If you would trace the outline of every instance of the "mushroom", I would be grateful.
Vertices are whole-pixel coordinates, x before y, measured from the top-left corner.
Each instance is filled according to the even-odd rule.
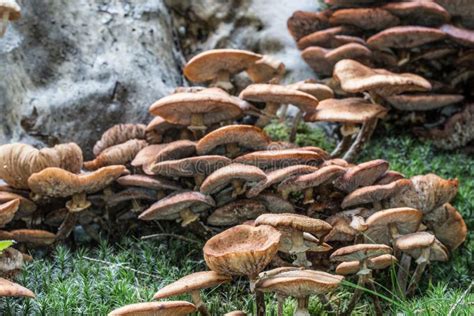
[[[281,213],[283,214],[264,214],[259,216],[255,221],[256,225],[269,225],[274,227],[282,233],[282,238],[286,238],[291,240],[291,246],[289,250],[288,247],[280,247],[279,251],[287,250],[288,253],[296,255],[296,259],[293,263],[294,265],[303,266],[311,266],[311,262],[308,261],[306,257],[306,252],[309,248],[305,243],[303,234],[304,232],[312,234],[318,237],[321,237],[327,234],[331,229],[331,225],[330,225],[324,221],[318,219],[314,219],[306,216],[295,214]]]
[[[387,102],[395,108],[402,111],[427,111],[435,109],[462,102],[464,99],[464,95],[452,94],[403,94],[401,95],[395,95],[389,96],[385,98]]]
[[[390,254],[382,255],[368,259],[368,263],[367,265],[369,269],[374,270],[382,270],[392,266],[397,262],[397,258]],[[337,274],[344,275],[356,274],[361,269],[361,265],[360,261],[348,261],[340,263],[337,267],[335,271]]]
[[[47,246],[52,244],[56,239],[56,235],[50,232],[44,230],[28,229],[17,229],[9,232],[5,231],[0,231],[0,239],[5,240],[14,240],[18,243],[24,243],[36,246]]]
[[[23,196],[13,193],[0,191],[0,204],[7,203],[12,201],[18,199],[20,200],[20,204],[18,209],[15,214],[15,217],[20,218],[26,217],[32,215],[37,209],[37,205],[32,201],[28,199]]]
[[[146,127],[145,132],[147,142],[151,144],[168,143],[175,140],[184,139],[190,139],[193,137],[186,128],[185,126],[171,123],[167,121],[163,118],[159,116],[155,116],[152,120]],[[190,92],[188,91],[181,91],[184,92]]]
[[[0,297],[20,297],[35,298],[35,294],[30,290],[16,283],[15,283],[3,278],[0,278]]]
[[[262,169],[275,169],[282,168],[294,165],[304,164],[312,166],[318,166],[325,160],[320,154],[313,151],[299,149],[284,149],[280,150],[257,151],[237,157],[233,162],[256,166]]]
[[[329,217],[326,220],[332,227],[331,231],[325,236],[324,240],[327,242],[333,241],[346,242],[354,241],[354,239],[357,244],[358,239],[367,229],[367,225],[364,218],[371,211],[361,208],[340,212]]]
[[[197,308],[194,304],[184,301],[167,301],[165,302],[149,302],[132,304],[124,306],[114,310],[107,315],[110,316],[136,316],[140,315],[147,316],[145,315],[162,316],[184,316],[196,312]]]
[[[327,11],[317,12],[295,11],[292,15],[287,22],[288,29],[290,33],[296,41],[307,35],[317,31],[325,28],[329,26],[329,23]]]
[[[2,204],[1,202],[0,207],[0,227],[4,227],[7,224],[12,221],[14,217],[16,212],[18,211],[20,204],[20,199],[15,199]]]
[[[324,29],[319,30],[306,35],[297,41],[297,45],[300,50],[303,50],[309,47],[315,46],[328,47],[332,47],[332,40],[335,36],[340,35],[346,33],[350,29],[346,26],[335,26],[337,27],[332,27]]]
[[[335,11],[330,17],[328,22],[332,25],[352,25],[364,30],[381,30],[398,25],[400,21],[399,18],[388,11],[381,8],[350,8],[346,9],[342,9]]]
[[[277,83],[281,80],[285,73],[285,65],[281,62],[265,54],[261,59],[258,60],[247,68],[246,71],[250,79],[255,83],[265,83],[267,82],[273,84]]]
[[[230,226],[239,224],[245,221],[257,218],[258,216],[267,212],[267,210],[263,202],[245,199],[231,202],[227,204],[216,209],[207,219],[207,224],[214,226]]]
[[[237,310],[238,311],[234,311],[224,314],[224,316],[247,316],[247,314],[245,312]]]
[[[214,194],[230,184],[232,184],[233,190],[232,196],[237,196],[243,194],[248,186],[252,183],[259,182],[266,178],[265,173],[260,169],[258,167],[236,163],[231,164],[226,166],[215,171],[208,176],[201,185],[200,192],[204,194]]]
[[[142,175],[135,174],[133,175],[128,175],[122,176],[116,180],[117,183],[125,187],[131,186],[136,187],[141,187],[150,189],[155,190],[167,190],[178,191],[183,189],[176,183],[166,179],[153,177]]]
[[[470,47],[474,47],[474,32],[471,30],[459,27],[449,24],[445,24],[440,27],[440,31],[445,32],[448,37],[451,40],[460,45]]]
[[[197,83],[212,81],[211,86],[214,87],[218,87],[228,91],[233,88],[230,78],[232,75],[240,73],[253,65],[264,56],[243,50],[231,49],[214,49],[206,51],[195,56],[190,60],[189,60],[184,69],[184,74],[188,80]]]
[[[314,82],[311,80],[304,80],[306,81],[301,81],[291,84],[287,85],[288,88],[295,89],[302,92],[312,95],[320,101],[322,101],[327,99],[334,98],[334,93],[332,89],[326,85]]]
[[[161,151],[162,150],[167,147],[167,144],[153,144],[145,147],[139,151],[131,162],[130,165],[137,168],[142,168],[142,166],[146,166],[149,165],[154,162],[154,159]]]
[[[239,225],[228,229],[216,235],[207,241],[203,249],[204,258],[208,267],[212,270],[220,274],[229,275],[247,276],[250,280],[250,290],[254,292],[256,282],[259,274],[271,261],[276,254],[279,246],[281,234],[273,227],[266,225],[261,225],[256,227],[248,225]],[[256,290],[256,298],[257,316],[265,316],[265,304],[263,292]]]
[[[133,139],[145,139],[145,132],[146,126],[142,124],[117,124],[105,131],[102,135],[100,140],[95,143],[93,150],[94,155],[97,156],[106,149],[113,146],[121,144]]]
[[[387,161],[380,159],[376,159],[353,166],[347,169],[346,173],[335,182],[336,188],[349,193],[355,190],[360,187],[364,187],[369,186],[375,183],[382,175],[386,173],[389,167],[389,163]]]
[[[0,0],[0,38],[3,37],[7,29],[9,20],[10,21],[14,21],[20,19],[21,15],[21,9],[20,7],[15,0]]]
[[[344,262],[351,262],[355,261],[359,262],[358,283],[351,300],[344,314],[350,315],[362,293],[362,288],[365,284],[372,292],[376,292],[373,282],[372,275],[372,271],[369,267],[369,260],[372,258],[391,253],[392,248],[386,245],[376,244],[355,244],[357,245],[348,246],[337,249],[330,257],[331,261]],[[372,296],[376,313],[378,315],[383,315],[377,295],[375,294]]]
[[[84,169],[89,170],[96,170],[102,167],[113,165],[124,165],[132,161],[139,152],[148,145],[146,141],[137,139],[132,139],[123,143],[111,146],[100,152],[100,153],[94,160],[90,161],[84,162]]]
[[[445,38],[446,34],[442,31],[435,28],[420,26],[398,26],[386,29],[368,38],[367,43],[370,47],[381,50],[391,48],[412,48],[438,41]]]
[[[312,270],[282,270],[278,267],[274,273],[273,270],[265,272],[263,277],[256,283],[256,288],[263,292],[275,292],[279,298],[279,307],[278,316],[283,316],[282,304],[280,304],[287,296],[295,297],[298,301],[297,309],[293,315],[302,316],[310,316],[307,305],[309,296],[316,294],[321,300],[324,305],[329,303],[325,295],[329,292],[337,288],[344,277],[330,274],[325,272]],[[327,309],[332,310],[329,305]],[[264,275],[268,272],[268,276]]]
[[[184,227],[189,226],[195,233],[205,237],[209,234],[209,229],[199,221],[199,215],[195,214],[204,211],[208,208],[215,206],[215,202],[211,197],[198,192],[190,191],[186,192],[182,192],[171,195],[158,201],[152,205],[146,210],[140,214],[139,219],[144,220],[175,220],[179,219],[183,222],[180,224]]]
[[[376,184],[381,185],[386,184],[402,179],[406,178],[405,177],[404,175],[398,172],[392,170],[388,170],[381,176],[379,177],[375,183]]]
[[[248,125],[229,125],[217,129],[211,132],[200,139],[196,145],[196,150],[198,155],[205,155],[210,153],[216,151],[219,146],[225,146],[225,155],[230,158],[234,158],[246,150],[264,150],[269,145],[271,141],[267,134],[259,128]]]
[[[214,287],[229,282],[233,279],[227,275],[221,275],[213,271],[204,271],[202,272],[192,273],[168,285],[156,292],[153,298],[156,299],[161,299],[184,294],[191,294],[193,302],[201,315],[205,316],[210,315],[209,312],[201,298],[200,291],[207,288]]]
[[[13,277],[22,269],[24,265],[27,260],[23,254],[19,251],[14,248],[10,247],[0,252],[0,273],[2,276]]]
[[[416,24],[426,26],[438,26],[450,20],[451,16],[442,6],[434,2],[428,1],[412,1],[408,2],[394,2],[383,5],[382,8],[397,16],[403,20],[408,22],[411,24]]]

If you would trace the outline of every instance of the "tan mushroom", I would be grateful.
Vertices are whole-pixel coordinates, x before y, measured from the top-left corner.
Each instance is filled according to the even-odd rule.
[[[117,124],[105,131],[102,135],[100,140],[94,145],[93,152],[95,156],[97,156],[106,149],[113,146],[121,144],[133,139],[145,139],[145,130],[146,126],[142,124]]]
[[[340,178],[335,183],[336,187],[341,190],[349,193],[355,190],[360,187],[364,187],[372,185],[384,174],[386,173],[389,167],[389,163],[386,161],[381,159],[377,159],[358,164],[349,168],[348,168],[346,173]]]
[[[367,40],[367,44],[371,47],[376,48],[380,50],[390,48],[411,48],[438,41],[445,38],[446,34],[442,31],[435,28],[420,26],[398,26],[386,29],[374,35]]]
[[[155,116],[146,127],[145,132],[146,139],[148,143],[152,144],[167,143],[181,139],[192,139],[192,135],[186,128],[186,126],[171,123],[159,116]],[[180,91],[183,92],[190,92],[188,91]]]
[[[38,206],[32,201],[24,197],[24,196],[13,193],[0,191],[0,204],[7,203],[17,199],[21,201],[19,207],[16,212],[15,217],[19,218],[31,216],[36,210]]]
[[[324,160],[321,154],[313,151],[300,149],[283,149],[281,150],[275,150],[257,151],[237,157],[233,162],[250,165],[253,165],[265,170],[283,168],[294,165],[306,164],[312,166],[319,166]]]
[[[285,65],[281,62],[265,54],[261,59],[258,60],[247,68],[246,71],[250,79],[255,83],[270,83],[274,84],[279,82],[285,74]]]
[[[216,209],[207,219],[207,224],[214,226],[230,226],[240,224],[248,220],[254,219],[258,217],[258,216],[267,212],[267,207],[262,203],[264,202],[245,199],[231,202],[227,204]]]
[[[0,297],[20,297],[35,298],[35,294],[30,290],[16,283],[15,283],[3,278],[0,278]]]
[[[196,312],[197,308],[194,304],[184,301],[169,301],[165,302],[149,302],[132,304],[121,307],[114,310],[107,315],[109,316],[184,316]]]
[[[14,21],[20,19],[21,15],[21,9],[20,7],[15,0],[0,0],[0,38],[3,37],[7,29],[9,20],[10,21]]]
[[[380,270],[385,269],[393,265],[397,262],[397,258],[390,254],[382,255],[368,259],[368,268],[372,270]],[[341,263],[337,266],[335,271],[337,274],[344,275],[356,274],[361,268],[361,265],[359,261],[347,261]]]
[[[363,30],[381,30],[398,25],[400,21],[397,17],[388,11],[381,8],[350,8],[346,9],[341,9],[336,11],[330,16],[329,21],[331,25],[339,25],[344,24],[353,25]]]
[[[94,160],[90,161],[84,162],[84,169],[89,170],[96,170],[102,167],[113,165],[124,165],[132,161],[135,157],[141,150],[147,146],[147,142],[144,140],[132,139],[123,143],[109,147],[102,151]]]
[[[56,235],[50,232],[44,230],[30,229],[17,229],[8,232],[6,231],[0,231],[0,240],[8,239],[9,240],[14,240],[19,243],[24,243],[29,244],[35,246],[46,246],[50,245],[56,241]]]
[[[0,204],[0,227],[3,227],[11,221],[12,221],[14,217],[16,212],[18,211],[20,204],[20,199],[15,199],[8,202]]]

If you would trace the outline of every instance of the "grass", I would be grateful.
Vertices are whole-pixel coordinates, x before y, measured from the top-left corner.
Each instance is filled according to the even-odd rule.
[[[38,295],[36,300],[0,298],[0,315],[105,315],[113,309],[131,303],[149,301],[159,288],[189,273],[206,269],[199,244],[173,238],[141,240],[126,236],[121,242],[111,245],[106,240],[95,246],[78,248],[73,251],[65,245],[56,246],[50,253],[34,252],[35,259],[18,278],[18,282],[33,290]],[[429,144],[414,140],[408,135],[394,135],[392,130],[382,130],[371,144],[370,150],[363,153],[361,161],[380,158],[390,161],[392,169],[402,172],[409,176],[433,172],[445,177],[459,177],[461,190],[453,203],[463,215],[470,230],[468,238],[447,263],[430,265],[420,285],[420,290],[414,298],[408,301],[390,292],[392,271],[387,271],[377,276],[379,294],[387,314],[398,315],[447,315],[453,307],[452,315],[474,315],[474,291],[466,292],[473,279],[474,240],[472,230],[474,226],[474,159],[460,152],[449,153],[433,149]],[[222,314],[237,309],[253,312],[252,298],[247,292],[247,284],[243,278],[229,285],[225,285],[206,291],[204,297],[214,316]],[[333,304],[343,307],[347,304],[353,290],[353,279],[348,279],[347,283],[329,297]],[[329,145],[319,129],[299,138],[303,145]],[[365,297],[354,311],[355,315],[372,314],[371,303]],[[311,315],[324,315],[322,307],[315,298],[310,303]],[[276,315],[276,307],[272,295],[267,295],[268,315]],[[285,315],[292,315],[296,302],[288,299],[285,306]],[[279,133],[279,138],[284,139],[286,134],[275,125],[272,132]],[[172,233],[172,226],[165,226],[168,233]],[[178,298],[189,300],[189,296]]]

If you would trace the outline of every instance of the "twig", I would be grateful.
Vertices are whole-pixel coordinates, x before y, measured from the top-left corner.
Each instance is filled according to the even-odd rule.
[[[139,239],[144,240],[155,238],[170,237],[193,243],[197,244],[201,244],[200,241],[191,239],[186,237],[174,234],[166,233],[158,233],[160,234],[155,234],[143,236]]]
[[[162,279],[162,277],[158,275],[151,274],[134,269],[129,267],[124,264],[126,263],[113,263],[108,261],[92,258],[85,256],[83,256],[81,257],[87,260],[103,264],[110,266],[114,266],[118,267],[140,274],[158,279]]]
[[[462,301],[467,295],[471,290],[474,284],[474,280],[473,282],[472,280],[469,286],[466,290],[461,296],[454,304],[450,309],[447,315],[447,316],[451,316],[456,308]]]

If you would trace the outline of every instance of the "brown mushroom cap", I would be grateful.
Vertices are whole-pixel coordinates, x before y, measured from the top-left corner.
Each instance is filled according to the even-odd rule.
[[[263,225],[256,227],[248,225],[238,225],[224,231],[216,235],[207,241],[203,249],[204,257],[206,263],[210,269],[221,274],[230,275],[246,275],[253,279],[268,265],[278,250],[281,235],[280,232],[271,226]]]
[[[123,166],[120,165],[116,166],[107,166],[90,173],[77,175],[59,168],[47,168],[39,172],[32,175],[27,181],[32,192],[45,196],[56,197],[68,197],[78,193],[94,193],[103,189],[122,175],[128,174],[128,170]]]
[[[396,2],[385,4],[382,8],[403,19],[408,22],[419,25],[430,26],[436,26],[448,22],[451,18],[449,13],[442,6],[430,1],[411,1],[407,2]]]
[[[17,210],[16,215],[19,218],[26,216],[28,216],[35,212],[37,208],[36,204],[30,200],[20,195],[14,193],[8,192],[0,191],[0,204],[9,202],[14,200],[19,199],[20,201],[19,209]]]
[[[151,164],[154,160],[154,159],[159,153],[159,152],[167,146],[167,144],[152,144],[154,145],[149,145],[140,150],[130,164],[134,167],[142,167],[140,166]]]
[[[95,170],[102,167],[113,165],[124,165],[133,160],[140,151],[147,146],[147,142],[144,140],[132,139],[123,143],[109,147],[102,151],[94,160],[90,161],[84,162],[84,168],[87,170]]]
[[[255,222],[258,225],[269,225],[279,229],[286,230],[295,230],[312,234],[319,237],[324,235],[331,230],[332,227],[326,222],[322,220],[312,218],[307,216],[296,214],[287,213],[277,214],[269,213],[267,214],[263,214],[258,217]]]
[[[247,316],[247,314],[245,312],[241,311],[234,311],[224,314],[224,316]]]
[[[199,175],[206,176],[221,168],[233,163],[229,158],[223,156],[213,155],[204,156],[193,157],[177,160],[169,160],[153,164],[147,169],[153,174],[171,177],[191,177]]]
[[[359,164],[348,169],[346,173],[341,177],[337,183],[337,188],[338,188],[346,192],[351,192],[359,187],[363,187],[371,185],[382,175],[389,169],[389,164],[386,160],[378,159]]]
[[[140,214],[139,219],[146,220],[151,220],[160,219],[171,220],[179,218],[182,210],[191,208],[208,208],[216,205],[212,197],[194,191],[190,191],[188,192],[183,192],[171,195],[158,201],[152,205],[146,210]]]
[[[446,33],[449,38],[453,41],[463,46],[472,47],[474,47],[474,32],[473,30],[457,27],[453,25],[449,24],[444,25],[439,28],[442,32]]]
[[[159,116],[155,116],[146,127],[145,132],[150,132],[154,131],[160,135],[164,134],[165,133],[169,130],[175,128],[184,128],[184,126],[171,123],[167,121],[163,118]],[[189,91],[178,91],[178,93],[183,92],[191,92]],[[193,88],[195,87],[191,87],[189,88]]]
[[[215,226],[227,226],[236,225],[244,222],[244,221],[257,218],[258,216],[267,212],[265,205],[261,202],[252,200],[244,199],[242,200],[234,201],[216,209],[207,219],[207,224]]]
[[[7,18],[11,21],[14,21],[20,19],[21,15],[21,8],[17,3],[16,1],[6,0],[0,0],[0,15],[3,15],[4,11],[9,13],[9,18]]]
[[[442,205],[451,201],[456,196],[458,189],[458,179],[444,179],[434,174],[428,174],[426,175],[421,175],[412,177],[411,180],[420,199],[422,205],[419,209],[426,213]]]
[[[284,76],[285,70],[285,66],[282,62],[275,59],[265,54],[263,57],[248,67],[246,71],[250,79],[255,83],[259,83],[279,81],[280,78]]]
[[[369,269],[374,270],[381,270],[391,266],[397,262],[397,258],[389,254],[385,254],[380,256],[374,257],[367,260],[367,265]],[[341,262],[336,268],[335,272],[338,274],[343,275],[356,274],[361,268],[360,261],[350,261],[346,262]]]
[[[423,215],[421,211],[411,208],[402,207],[400,208],[395,208],[378,211],[366,219],[366,223],[369,227],[365,232],[366,239],[371,242],[376,243],[390,244],[392,237],[390,233],[390,226],[396,227],[397,233],[403,235],[416,232],[420,226]]]
[[[257,182],[261,181],[266,178],[265,173],[259,168],[254,166],[236,163],[234,163],[219,169],[212,173],[205,179],[200,188],[200,192],[204,194],[213,194],[215,193],[230,183],[234,180],[241,180],[247,182]]]
[[[444,245],[443,245],[436,239],[434,235],[426,232],[419,232],[415,233],[409,234],[399,237],[395,242],[397,248],[415,258],[421,257],[421,249],[429,247],[431,248],[429,261],[448,261],[448,252]]]
[[[318,107],[314,113],[305,116],[305,121],[322,121],[329,122],[348,123],[361,124],[372,118],[381,118],[385,116],[388,111],[387,109],[380,105],[371,103],[361,98],[346,98],[344,99],[328,99],[320,102]]]
[[[204,155],[209,153],[219,146],[227,144],[237,144],[242,147],[254,150],[264,150],[269,145],[271,140],[264,131],[257,127],[249,125],[229,125],[217,129],[209,133],[199,140],[196,146],[196,148],[198,155]]]
[[[0,227],[2,227],[12,221],[14,217],[16,212],[18,211],[20,204],[20,199],[15,199],[4,203],[0,203]]]
[[[294,165],[303,164],[314,166],[320,165],[324,160],[321,155],[313,151],[297,149],[283,149],[285,150],[258,151],[243,155],[236,158],[233,162],[257,166],[260,168],[265,169],[282,168]]]
[[[39,246],[46,246],[51,244],[56,240],[56,235],[50,232],[44,230],[28,229],[16,229],[18,230],[13,230],[9,232],[1,231],[1,239],[10,239],[14,240],[19,243],[26,243]]]
[[[10,247],[3,250],[0,254],[0,270],[3,275],[14,275],[17,271],[22,269],[24,265],[27,260],[22,253],[14,248]]]
[[[381,176],[377,179],[378,180],[374,183],[379,185],[386,184],[402,179],[406,178],[405,177],[404,175],[398,172],[391,170],[389,170],[386,172]]]
[[[224,121],[234,119],[240,117],[244,111],[240,108],[241,103],[238,99],[221,93],[213,93],[205,91],[197,93],[176,93],[162,98],[151,105],[149,110],[151,114],[160,116],[172,123],[188,126],[192,125],[192,115],[198,114],[203,116],[203,123],[207,126]]]
[[[161,299],[169,297],[174,296],[190,293],[194,291],[199,291],[199,290],[217,286],[231,281],[233,279],[226,275],[222,275],[217,273],[213,271],[204,271],[190,274],[160,289],[153,297],[155,299]]]
[[[132,201],[144,200],[146,201],[153,202],[157,200],[157,196],[156,191],[151,190],[140,187],[131,187],[124,190],[115,193],[105,198],[106,206],[113,207],[123,202]]]
[[[436,109],[453,104],[459,103],[464,100],[464,96],[455,94],[410,94],[406,95],[398,95],[388,96],[386,99],[392,106],[399,110],[406,111],[426,111]]]
[[[346,172],[346,168],[339,166],[333,165],[324,167],[311,173],[300,175],[282,182],[280,184],[278,187],[279,192],[286,191],[293,192],[301,190],[308,188],[316,187],[323,184],[328,183],[332,181]]]
[[[156,154],[153,158],[153,162],[160,162],[169,160],[173,160],[185,158],[195,155],[196,151],[196,142],[188,140],[179,140],[167,144],[160,150]]]
[[[330,50],[321,47],[315,46],[311,46],[306,48],[302,51],[301,56],[306,63],[312,68],[314,72],[320,76],[328,76],[333,72],[334,65],[327,60],[326,56]]]
[[[320,101],[334,97],[334,93],[332,89],[326,85],[312,82],[301,81],[291,84],[287,85],[287,87],[298,90],[305,93],[309,94],[313,96]]]
[[[395,195],[405,188],[411,186],[412,182],[408,179],[402,179],[390,183],[385,185],[374,185],[360,188],[354,191],[345,197],[341,205],[342,208],[347,208],[352,206],[365,204],[377,202],[382,200],[387,199]]]
[[[299,11],[295,11],[292,15],[287,22],[287,26],[290,33],[295,39],[297,41],[303,37],[307,35],[326,28],[329,26],[329,21],[326,12],[313,12]]]
[[[331,261],[337,261],[341,262],[350,261],[362,261],[370,258],[375,257],[386,254],[391,254],[392,248],[386,245],[380,244],[357,244],[354,245],[343,247],[336,250],[330,257]]]
[[[178,184],[166,179],[151,177],[144,175],[135,174],[133,175],[129,175],[123,176],[117,179],[116,182],[123,186],[127,187],[129,186],[142,187],[151,189],[156,190],[172,190],[176,191],[182,189]]]
[[[337,35],[344,34],[348,29],[342,26],[338,26],[334,27],[328,28],[316,31],[305,36],[301,38],[297,41],[297,45],[300,50],[304,50],[312,46],[317,46],[326,47],[333,37]]]
[[[372,51],[364,45],[357,43],[348,43],[328,51],[327,52],[324,57],[333,67],[338,61],[345,59],[349,59],[358,60],[365,63],[372,57]]]
[[[446,203],[442,206],[437,208],[431,212],[425,215],[424,219],[429,227],[434,233],[437,239],[438,239],[452,251],[461,245],[465,240],[467,236],[467,227],[461,214],[449,203]]]
[[[411,91],[427,91],[432,89],[431,84],[425,79],[417,75],[407,73],[401,74],[397,74],[381,69],[372,69],[354,60],[341,60],[334,66],[334,77],[340,82],[342,90],[352,93],[356,93],[368,91],[372,91],[380,95],[385,96]]]
[[[121,144],[133,139],[144,139],[146,126],[142,124],[117,124],[105,131],[102,135],[101,139],[94,145],[93,152],[96,157],[104,150],[115,145]]]
[[[274,84],[253,84],[248,86],[240,93],[239,97],[246,100],[258,102],[268,102],[282,104],[291,104],[298,107],[302,112],[310,113],[314,111],[318,105],[319,101],[313,96],[309,94],[283,86]]]
[[[149,315],[158,316],[183,316],[188,315],[197,311],[196,305],[185,301],[167,301],[165,302],[149,302],[132,304],[124,306],[120,308],[114,310],[107,315],[110,316],[151,316]]]
[[[380,30],[395,26],[399,24],[400,20],[394,15],[388,11],[380,8],[350,8],[348,9],[342,9],[338,10],[332,14],[329,20],[330,24],[333,25],[347,24],[352,25],[364,30]]]
[[[370,47],[382,50],[389,48],[413,48],[440,40],[446,37],[445,32],[434,28],[419,26],[398,26],[386,29],[374,35],[367,40],[367,43]]]
[[[195,56],[190,60],[189,60],[184,69],[184,74],[188,80],[199,83],[202,82],[210,81],[217,77],[220,71],[225,71],[231,74],[236,74],[246,69],[264,56],[249,51],[233,49],[213,49],[201,53]]]
[[[16,283],[15,283],[3,278],[0,278],[0,297],[24,297],[35,298],[35,294],[30,290]]]

